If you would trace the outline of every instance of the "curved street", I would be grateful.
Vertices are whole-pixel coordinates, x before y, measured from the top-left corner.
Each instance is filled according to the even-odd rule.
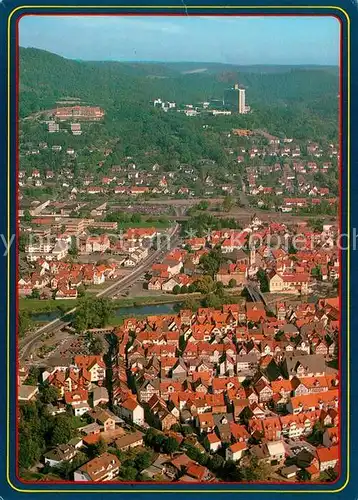
[[[117,280],[105,289],[97,293],[96,297],[103,297],[110,298],[122,291],[136,282],[139,277],[149,270],[152,265],[158,260],[162,260],[166,252],[163,249],[159,248],[150,255],[137,267],[128,275]],[[34,332],[19,341],[19,357],[20,361],[28,359],[37,342],[41,339],[41,337],[49,333],[60,330],[69,325],[70,321],[68,320],[69,316],[75,312],[77,308],[75,307],[62,316],[41,327]],[[178,223],[169,231],[170,239],[170,248],[166,249],[168,252],[178,244],[179,238],[178,234],[180,227]]]

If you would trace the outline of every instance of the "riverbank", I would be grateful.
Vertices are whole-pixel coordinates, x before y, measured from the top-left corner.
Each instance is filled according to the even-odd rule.
[[[33,321],[43,323],[52,321],[60,317],[65,313],[79,305],[79,299],[73,300],[51,300],[29,299],[21,298],[19,306],[20,312],[26,311],[30,314]],[[165,296],[149,296],[130,298],[116,299],[112,301],[115,311],[113,319],[115,325],[119,312],[123,307],[126,311],[126,316],[131,315],[136,315],[136,308],[143,308],[154,306],[158,306],[170,304],[177,304],[184,301],[187,295],[169,295]],[[144,309],[143,315],[148,315],[152,314],[149,310]],[[158,311],[153,314],[164,314],[171,311]]]
[[[52,299],[45,300],[37,299],[19,298],[19,311],[27,311],[31,313],[47,313],[61,311],[66,312],[78,306],[80,299],[69,300],[63,299],[56,300]],[[168,295],[164,296],[142,296],[131,298],[115,299],[111,301],[115,307],[133,307],[141,305],[148,305],[165,304],[171,302],[182,302],[187,295]]]
[[[70,310],[78,306],[81,299],[68,300],[64,299],[55,300],[53,299],[34,299],[21,297],[19,300],[19,312],[27,311],[32,315],[44,315],[48,314],[51,319],[46,320],[49,321],[61,316]],[[193,293],[189,294],[183,294],[151,295],[113,299],[111,301],[115,309],[122,308],[132,308],[144,306],[150,306],[183,302],[186,298],[190,297],[199,301],[206,297],[198,293]],[[240,300],[241,296],[237,294],[237,290],[227,290],[231,300]],[[45,319],[39,321],[46,321]]]

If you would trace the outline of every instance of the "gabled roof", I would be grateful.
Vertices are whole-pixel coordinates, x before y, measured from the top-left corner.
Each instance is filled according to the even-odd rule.
[[[130,397],[125,400],[125,401],[121,403],[121,407],[122,407],[130,411],[134,411],[138,406],[140,406],[138,402],[134,399]]]
[[[339,451],[340,449],[338,445],[327,448],[323,447],[321,448],[317,448],[316,452],[317,454],[318,459],[321,464],[327,462],[333,461],[335,460],[339,461]]]
[[[248,449],[247,448],[247,444],[244,442],[238,442],[233,444],[228,448],[230,449],[232,453],[234,453]]]
[[[106,475],[109,470],[112,470],[120,467],[120,462],[116,455],[107,452],[91,460],[85,464],[81,466],[79,470],[88,474],[88,475],[92,481],[100,481],[102,477]]]

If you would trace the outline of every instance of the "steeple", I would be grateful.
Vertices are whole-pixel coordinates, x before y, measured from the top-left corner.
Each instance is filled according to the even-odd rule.
[[[256,262],[256,250],[255,245],[252,245],[250,249],[250,266],[255,266]]]

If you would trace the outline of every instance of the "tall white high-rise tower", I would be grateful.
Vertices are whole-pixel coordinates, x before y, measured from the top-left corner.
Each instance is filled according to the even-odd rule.
[[[238,113],[240,114],[244,114],[246,113],[245,94],[245,89],[239,88],[238,91]]]

